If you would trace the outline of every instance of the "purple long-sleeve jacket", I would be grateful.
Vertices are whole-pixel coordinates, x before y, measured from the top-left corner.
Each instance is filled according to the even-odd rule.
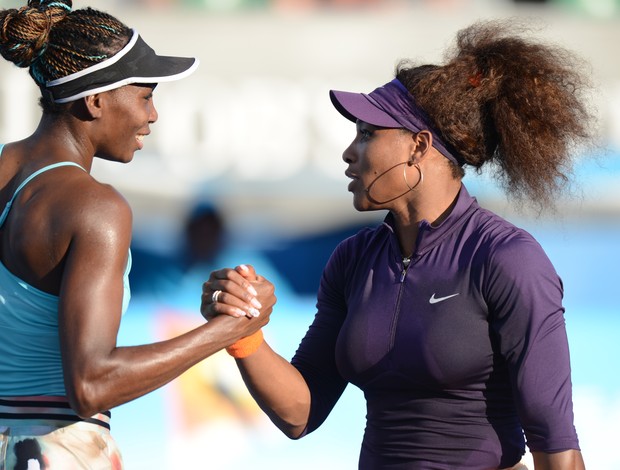
[[[540,245],[527,233],[479,206],[463,186],[453,212],[437,227],[421,222],[414,255],[408,260],[402,257],[389,214],[380,227],[363,230],[339,244],[324,270],[318,295],[317,314],[292,361],[309,385],[313,402],[306,434],[320,427],[350,381],[363,391],[367,402],[367,423],[360,455],[359,469],[494,469],[512,466],[519,461],[525,449],[525,438],[530,450],[552,452],[579,448],[573,417],[569,353],[563,313],[561,281]]]

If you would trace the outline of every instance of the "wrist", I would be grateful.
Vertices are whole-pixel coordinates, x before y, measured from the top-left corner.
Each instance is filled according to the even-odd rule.
[[[256,352],[264,340],[262,329],[249,336],[242,338],[226,348],[226,351],[233,357],[238,359],[247,357]]]

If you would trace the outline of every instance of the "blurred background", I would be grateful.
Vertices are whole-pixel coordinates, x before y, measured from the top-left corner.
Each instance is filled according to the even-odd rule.
[[[424,63],[440,62],[458,30],[479,19],[521,17],[531,24],[535,37],[567,47],[585,59],[596,88],[591,98],[600,126],[599,147],[579,155],[572,196],[558,201],[558,211],[539,216],[515,209],[490,175],[466,175],[465,184],[481,203],[530,231],[541,242],[564,282],[567,326],[571,345],[576,423],[589,469],[616,470],[620,467],[617,445],[620,404],[619,360],[620,310],[616,296],[620,274],[620,56],[620,0],[96,0],[74,1],[74,8],[90,6],[110,12],[137,30],[161,54],[197,56],[202,65],[190,79],[158,86],[154,99],[160,116],[141,153],[127,166],[96,161],[94,176],[117,187],[130,201],[135,213],[131,305],[122,322],[119,343],[133,345],[168,338],[199,324],[200,287],[212,269],[248,262],[275,282],[279,301],[265,334],[270,342],[283,356],[290,359],[314,314],[315,294],[322,268],[337,243],[361,227],[379,223],[386,214],[354,212],[340,155],[354,135],[354,127],[331,107],[328,89],[369,91],[391,79],[398,60],[408,58]],[[201,363],[161,390],[113,410],[113,431],[122,449],[127,469],[308,469],[355,469],[364,425],[365,406],[360,391],[350,386],[324,426],[301,441],[288,441],[261,413],[246,392],[232,359],[221,353]],[[37,92],[25,71],[0,61],[0,142],[8,142],[30,134],[38,120]],[[1,7],[21,7],[26,1],[0,0]]]

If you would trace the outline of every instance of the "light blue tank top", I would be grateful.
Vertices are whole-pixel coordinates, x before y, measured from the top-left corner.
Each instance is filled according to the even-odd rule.
[[[59,298],[35,288],[14,275],[0,261],[0,396],[66,396],[65,390],[58,332],[58,310]],[[20,184],[0,216],[0,228],[4,224],[13,202],[21,189],[30,181],[43,172],[62,166],[73,166],[82,167],[72,162],[60,162],[43,168],[32,174]],[[124,291],[122,313],[126,311],[130,297],[129,281],[128,277],[131,266],[131,251],[124,276]],[[0,157],[4,146],[0,143]]]

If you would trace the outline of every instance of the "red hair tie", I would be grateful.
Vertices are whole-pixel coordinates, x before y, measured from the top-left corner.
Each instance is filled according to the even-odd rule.
[[[473,87],[476,88],[480,86],[482,78],[482,74],[483,73],[479,72],[474,75],[469,77],[468,80],[469,84]]]

